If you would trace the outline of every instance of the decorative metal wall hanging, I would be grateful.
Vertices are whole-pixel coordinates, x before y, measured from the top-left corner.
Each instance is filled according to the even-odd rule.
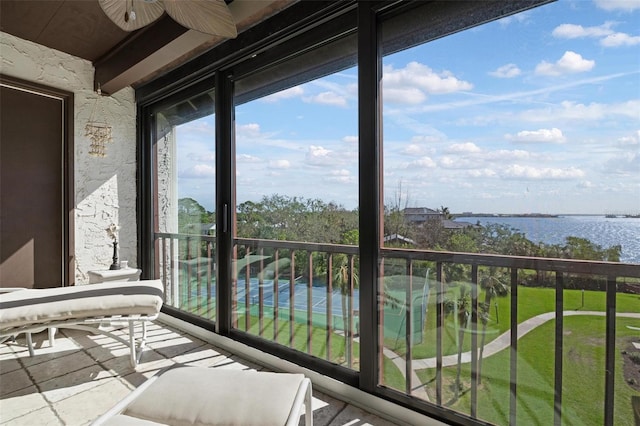
[[[106,144],[113,142],[112,135],[112,127],[106,123],[106,115],[104,111],[104,106],[100,104],[100,114],[98,118],[96,114],[101,97],[101,90],[98,86],[97,96],[88,121],[85,126],[85,135],[90,141],[90,147],[88,154],[96,157],[106,157]],[[99,121],[100,117],[103,121]]]

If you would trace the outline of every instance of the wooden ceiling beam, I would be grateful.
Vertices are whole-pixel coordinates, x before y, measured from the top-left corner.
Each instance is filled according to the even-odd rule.
[[[99,84],[103,93],[112,94],[127,86],[138,86],[168,72],[182,63],[193,58],[225,40],[221,37],[206,34],[184,28],[171,19],[167,14],[156,22],[139,30],[104,57],[94,61],[95,72],[94,85],[97,90]],[[240,31],[279,11],[298,0],[235,0],[228,3],[232,16]]]
[[[96,90],[99,85],[104,94],[112,94],[126,87],[147,76],[162,66],[166,65],[172,56],[181,55],[187,52],[170,51],[174,43],[191,31],[180,25],[166,15],[155,23],[138,31],[104,57],[94,62],[95,72],[94,83]],[[192,49],[198,46],[191,46]]]

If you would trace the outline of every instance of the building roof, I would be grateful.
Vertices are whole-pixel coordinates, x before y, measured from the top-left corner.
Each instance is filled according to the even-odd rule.
[[[441,213],[436,210],[424,207],[419,207],[415,208],[407,208],[403,209],[403,213],[406,215],[418,215],[420,214],[425,215],[423,214],[432,215],[440,215]]]
[[[402,242],[402,243],[414,245],[416,244],[416,241],[407,237],[405,237],[399,234],[394,233],[384,237],[383,241],[385,242],[398,241]]]

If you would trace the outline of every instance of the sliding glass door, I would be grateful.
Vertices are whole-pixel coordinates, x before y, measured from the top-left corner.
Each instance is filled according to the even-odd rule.
[[[238,79],[235,83],[236,211],[233,269],[233,328],[251,335],[352,370],[359,370],[359,337],[358,172],[356,36],[352,33],[287,59]]]
[[[154,201],[156,242],[156,276],[165,282],[166,305],[215,321],[215,293],[216,279],[215,246],[216,228],[214,207],[216,194],[214,92],[210,89],[185,98],[174,101],[157,109],[154,115],[155,121],[154,159],[155,179]]]

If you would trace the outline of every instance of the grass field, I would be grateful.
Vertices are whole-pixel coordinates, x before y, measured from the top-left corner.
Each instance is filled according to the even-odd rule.
[[[592,425],[603,424],[604,390],[605,334],[604,317],[578,316],[564,319],[563,374],[563,424],[572,425],[577,424]],[[554,334],[554,321],[549,321],[520,339],[518,348],[517,397],[517,423],[527,425],[542,425],[553,424],[554,349],[553,340],[548,338]],[[509,350],[504,350],[483,360],[482,383],[478,389],[478,418],[497,424],[509,424]],[[615,425],[635,425],[630,399],[634,396],[640,397],[640,392],[635,391],[623,380],[621,351],[617,349],[615,385]],[[464,413],[470,414],[470,364],[462,364],[462,387],[459,398],[455,400],[453,392],[456,374],[456,366],[443,368],[443,385],[445,406]],[[638,323],[633,319],[618,319],[616,328],[617,348],[623,347],[623,342],[638,333],[625,327]],[[430,369],[417,372],[422,382],[434,382],[435,370]],[[427,391],[435,398],[435,387],[430,385]]]

